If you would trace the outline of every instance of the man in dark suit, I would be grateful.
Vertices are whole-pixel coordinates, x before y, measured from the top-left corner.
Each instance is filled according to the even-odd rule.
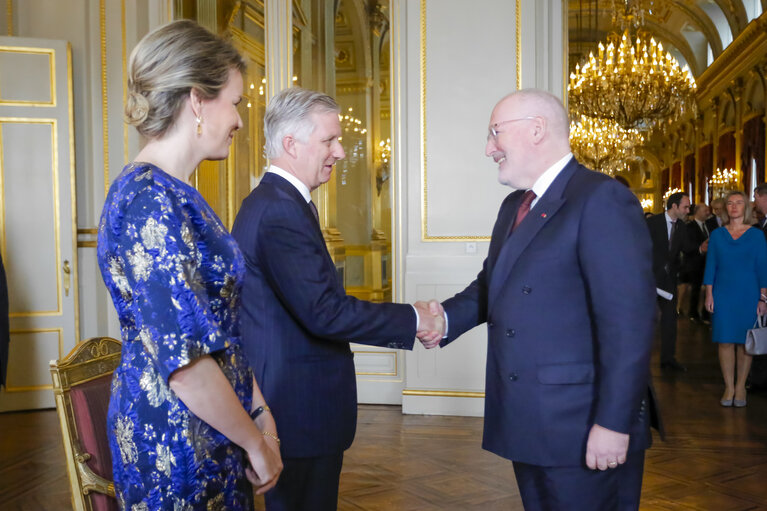
[[[0,257],[0,388],[6,384],[10,337],[9,332],[9,307],[7,282],[1,254]]]
[[[488,255],[476,279],[465,290],[442,303],[449,325],[443,347],[477,324],[487,322],[488,337],[483,448],[512,460],[523,503],[527,510],[559,509],[582,510],[636,510],[639,503],[645,449],[650,446],[648,388],[655,296],[650,262],[651,245],[638,200],[627,187],[603,174],[590,171],[578,163],[570,152],[567,114],[558,98],[542,91],[522,89],[502,99],[492,112],[485,154],[498,163],[499,182],[516,189],[502,203],[493,231]]]
[[[310,192],[329,180],[335,163],[346,155],[338,139],[342,133],[339,121],[339,107],[330,96],[294,87],[275,95],[265,112],[266,151],[272,165],[256,187],[244,201],[233,226],[233,232],[247,263],[242,298],[242,340],[257,381],[274,416],[281,438],[281,451],[284,468],[276,487],[265,495],[267,510],[335,510],[344,450],[351,446],[356,428],[357,401],[355,369],[349,342],[412,350],[417,330],[423,338],[441,339],[445,322],[430,314],[425,304],[368,303],[346,295],[326,246]]]
[[[690,286],[689,297],[689,305],[687,313],[690,319],[694,321],[700,321],[707,318],[708,312],[703,309],[703,316],[699,312],[700,291],[702,286],[709,233],[705,221],[709,215],[708,206],[702,203],[694,205],[693,220],[685,225],[685,239],[682,266],[682,274],[686,276],[686,280]]]
[[[648,218],[647,223],[652,241],[652,266],[657,289],[666,292],[666,297],[659,294],[657,301],[660,312],[660,325],[661,347],[660,365],[662,369],[686,371],[686,367],[677,361],[675,355],[677,331],[677,281],[681,263],[681,255],[685,242],[684,227],[684,219],[689,212],[690,206],[690,199],[683,191],[669,195],[666,211]]]
[[[767,183],[762,183],[754,189],[754,199],[755,205],[764,218],[761,221],[758,226],[763,232],[767,239]]]
[[[724,210],[724,200],[721,198],[717,198],[710,202],[711,215],[706,221],[706,225],[710,235],[712,231],[722,226],[723,222],[722,217]]]

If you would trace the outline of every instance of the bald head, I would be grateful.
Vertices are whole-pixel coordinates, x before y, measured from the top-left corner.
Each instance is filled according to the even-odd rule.
[[[499,166],[499,182],[518,189],[528,189],[550,167],[570,152],[569,139],[569,120],[566,110],[558,98],[547,92],[534,89],[524,89],[510,94],[501,99],[495,107],[491,115],[486,151],[486,155],[492,157]]]
[[[548,128],[551,135],[561,143],[566,143],[569,151],[569,127],[570,123],[568,114],[559,98],[548,92],[536,89],[523,89],[514,92],[506,96],[500,100],[496,108],[507,102],[513,103],[517,110],[527,116],[541,116],[547,120]]]

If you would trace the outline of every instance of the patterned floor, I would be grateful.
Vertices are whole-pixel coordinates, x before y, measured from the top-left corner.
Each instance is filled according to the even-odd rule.
[[[680,319],[678,358],[690,368],[687,373],[661,373],[654,359],[653,377],[663,409],[668,436],[666,442],[657,441],[648,452],[641,510],[666,510],[730,511],[767,510],[767,392],[751,392],[746,409],[721,408],[718,403],[722,391],[715,346],[708,341],[708,327]],[[339,510],[395,511],[432,510],[522,511],[522,507],[514,481],[511,463],[481,450],[482,419],[472,418],[421,416],[403,416],[397,406],[361,406],[357,439],[346,455],[339,496]],[[59,430],[54,411],[0,414],[0,510],[57,510],[71,509]]]

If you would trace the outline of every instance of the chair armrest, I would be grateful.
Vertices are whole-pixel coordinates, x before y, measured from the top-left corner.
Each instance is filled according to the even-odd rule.
[[[82,493],[87,496],[91,491],[107,495],[111,497],[115,497],[114,483],[96,474],[86,463],[91,457],[90,453],[75,454],[75,456],[82,483]]]

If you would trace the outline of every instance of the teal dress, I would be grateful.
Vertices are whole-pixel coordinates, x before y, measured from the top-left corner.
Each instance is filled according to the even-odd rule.
[[[733,239],[726,227],[714,229],[710,235],[703,284],[712,286],[714,302],[714,312],[712,318],[712,340],[717,343],[745,344],[746,331],[754,326],[757,314],[757,307],[760,297],[760,288],[767,288],[767,243],[761,230],[751,227],[736,240]]]
[[[121,363],[114,372],[107,424],[112,459],[115,488],[121,509],[133,511],[166,510],[252,510],[252,488],[245,475],[247,457],[243,450],[189,411],[169,387],[170,374],[202,356],[210,354],[224,373],[246,411],[251,409],[253,376],[240,345],[239,320],[239,300],[245,265],[239,247],[197,190],[151,165],[136,162],[127,166],[111,186],[102,214],[98,236],[98,264],[119,316],[123,344]]]

